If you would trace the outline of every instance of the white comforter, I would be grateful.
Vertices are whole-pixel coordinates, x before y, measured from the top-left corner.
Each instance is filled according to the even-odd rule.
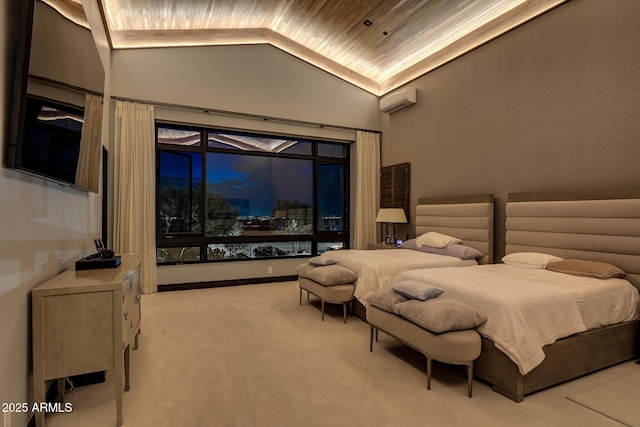
[[[489,338],[518,365],[520,372],[524,375],[541,363],[545,356],[542,347],[566,336],[587,330],[639,318],[640,297],[636,288],[624,279],[610,279],[604,280],[574,276],[543,270],[524,269],[501,264],[462,268],[417,269],[400,274],[398,280],[412,279],[432,284],[443,289],[446,296],[464,302],[488,318],[486,322],[478,328],[478,332]]]
[[[334,259],[340,264],[358,274],[354,296],[361,302],[366,305],[366,298],[374,291],[390,286],[395,282],[399,274],[405,271],[413,269],[454,266],[468,266],[477,265],[476,260],[462,260],[455,257],[428,253],[407,249],[382,249],[378,250],[345,250],[329,251],[322,254],[323,257]]]

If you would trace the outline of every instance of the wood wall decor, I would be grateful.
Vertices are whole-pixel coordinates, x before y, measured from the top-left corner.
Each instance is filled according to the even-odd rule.
[[[410,162],[393,165],[387,166],[381,168],[380,185],[380,208],[403,208],[408,221],[410,221]]]

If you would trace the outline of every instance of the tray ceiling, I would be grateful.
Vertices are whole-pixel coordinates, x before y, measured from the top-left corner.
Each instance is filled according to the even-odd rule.
[[[562,0],[161,0],[99,0],[112,49],[181,46],[252,44],[270,44],[372,93],[382,95],[566,1]],[[73,11],[75,15],[82,0],[44,0],[60,11]]]

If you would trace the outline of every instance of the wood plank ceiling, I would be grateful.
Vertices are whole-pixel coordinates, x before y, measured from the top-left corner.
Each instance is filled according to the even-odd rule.
[[[112,49],[181,46],[244,44],[271,44],[376,95],[383,95],[450,60],[568,0],[98,0],[104,16]],[[59,10],[81,0],[44,0]]]

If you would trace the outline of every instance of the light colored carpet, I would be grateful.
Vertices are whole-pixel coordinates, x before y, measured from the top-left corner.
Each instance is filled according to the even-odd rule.
[[[585,389],[569,395],[566,397],[570,400],[625,425],[633,427],[640,427],[640,372],[632,375],[627,375],[589,387]]]
[[[425,358],[382,332],[373,352],[369,353],[369,326],[355,316],[343,324],[341,306],[328,304],[324,323],[316,300],[298,305],[298,289],[296,281],[268,284],[158,293],[142,296],[142,325],[139,349],[131,352],[131,389],[123,395],[124,427],[295,426],[367,426],[440,426],[506,426],[621,427],[618,422],[568,400],[565,396],[595,385],[640,371],[640,365],[626,363],[527,397],[523,403],[515,403],[494,392],[485,384],[475,380],[473,398],[466,397],[466,380],[463,372],[442,364],[434,364],[432,390],[426,390]],[[115,402],[110,374],[105,383],[76,388],[67,395],[74,411],[47,416],[47,427],[115,426]]]

